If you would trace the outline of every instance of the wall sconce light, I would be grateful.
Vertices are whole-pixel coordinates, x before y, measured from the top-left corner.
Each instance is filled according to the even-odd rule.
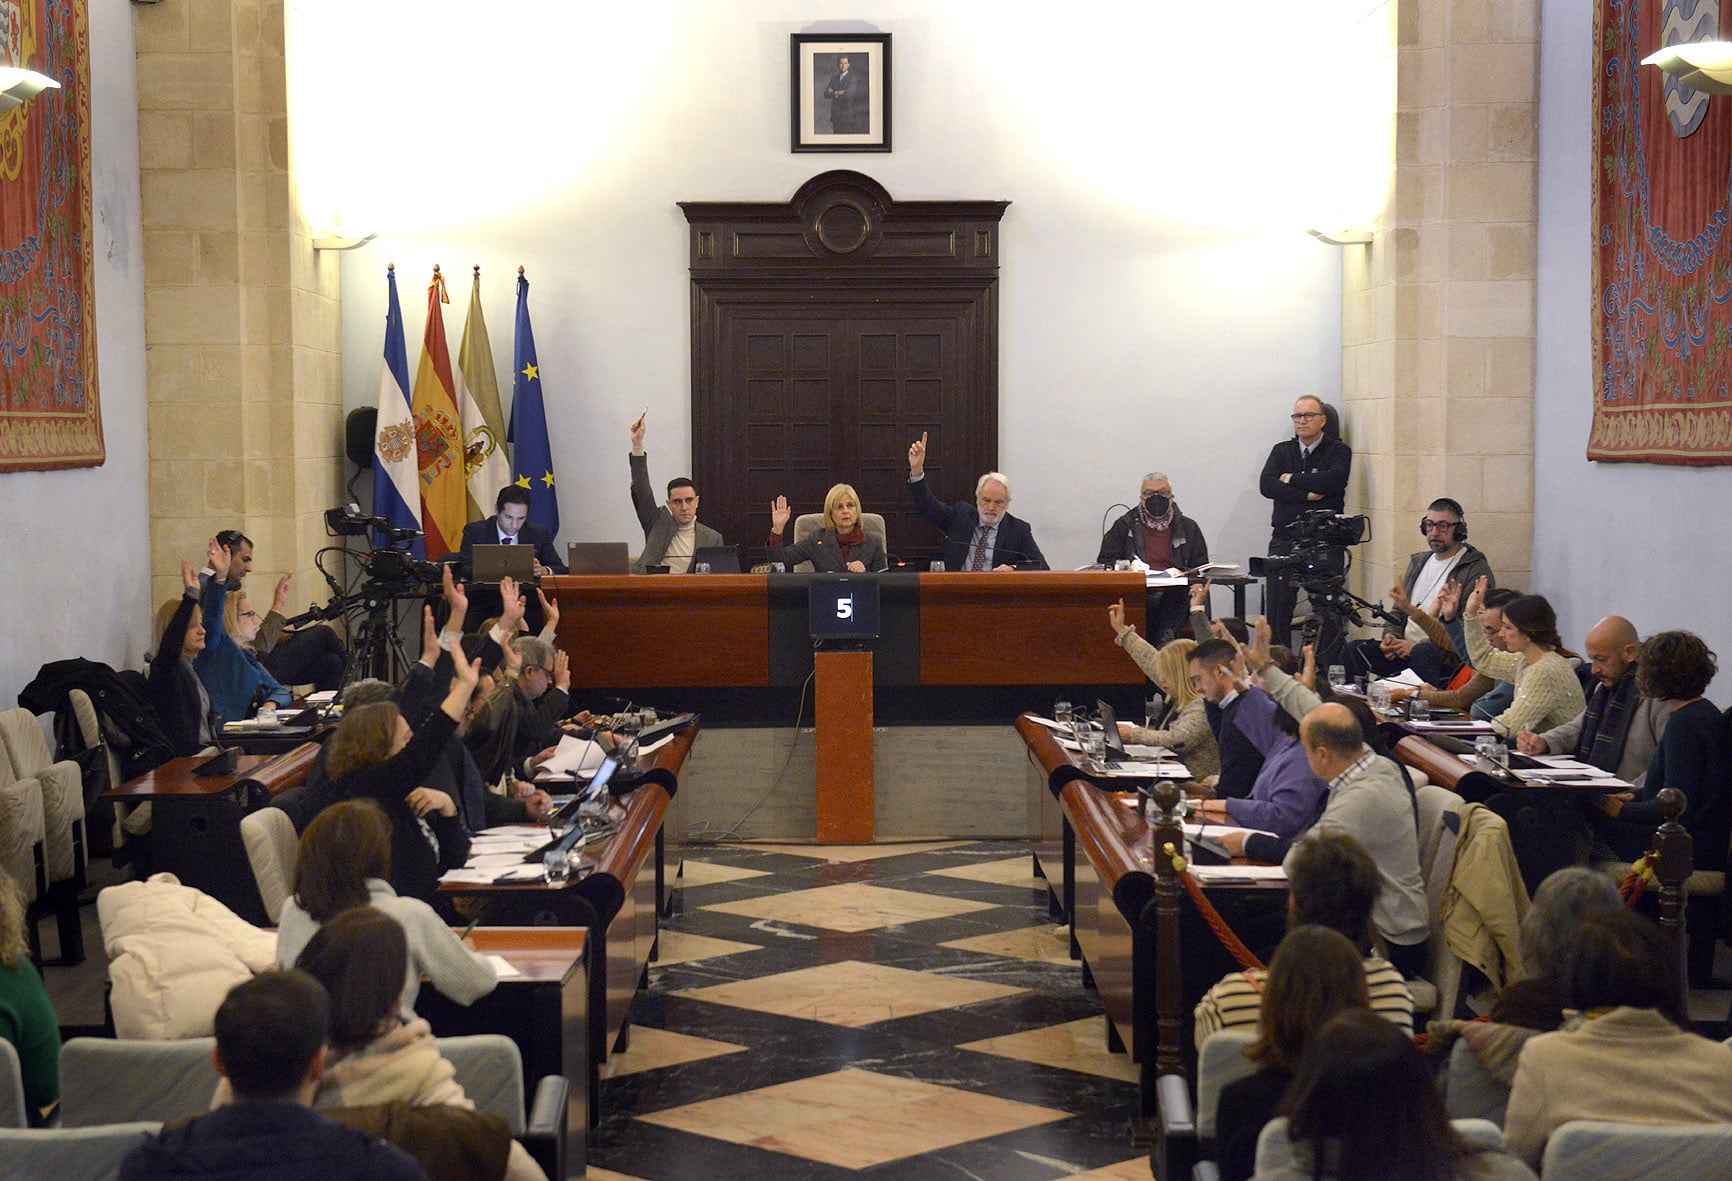
[[[1709,94],[1732,95],[1732,41],[1707,41],[1680,44],[1664,47],[1642,59],[1641,64],[1658,66],[1661,70],[1691,89]]]
[[[1322,230],[1312,228],[1307,230],[1310,235],[1326,243],[1339,246],[1352,245],[1367,245],[1373,242],[1374,236],[1370,230],[1360,229]]]
[[[49,76],[30,70],[16,67],[0,66],[0,115],[34,98],[45,89],[60,88],[60,83]]]
[[[378,237],[376,232],[368,233],[363,236],[357,236],[334,228],[315,232],[312,241],[313,249],[318,250],[345,251],[357,248]]]

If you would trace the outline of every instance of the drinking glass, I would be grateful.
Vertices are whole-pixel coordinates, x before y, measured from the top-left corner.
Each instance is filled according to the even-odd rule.
[[[1430,703],[1416,693],[1408,699],[1407,706],[1409,719],[1416,721],[1429,721],[1430,713]]]
[[[698,562],[693,568],[694,573],[701,574],[707,574],[711,573],[711,565],[707,562]]]
[[[785,562],[772,562],[770,565],[770,572],[778,574],[786,573],[787,569]]]
[[[555,849],[547,852],[544,857],[543,869],[544,879],[547,885],[557,887],[565,885],[569,879],[571,871],[571,863],[565,851]]]
[[[1054,720],[1062,725],[1070,725],[1072,718],[1072,704],[1067,700],[1060,700],[1055,702],[1054,709]]]
[[[929,571],[933,573],[940,573],[945,572],[946,567],[942,560],[934,560],[929,563]]]
[[[1327,670],[1327,679],[1329,684],[1339,689],[1347,685],[1348,681],[1345,667],[1341,665],[1330,665]]]
[[[1368,702],[1373,712],[1379,714],[1386,713],[1390,707],[1391,699],[1391,689],[1386,683],[1380,681],[1371,683],[1368,690]]]
[[[1132,562],[1128,559],[1117,559],[1114,563],[1114,570],[1120,572],[1129,572],[1132,568]]]
[[[1083,732],[1082,744],[1085,755],[1093,763],[1100,764],[1105,760],[1106,738],[1104,730],[1090,723]]]

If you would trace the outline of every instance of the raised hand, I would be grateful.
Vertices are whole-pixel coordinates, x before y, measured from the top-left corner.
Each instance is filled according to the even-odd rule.
[[[570,662],[569,655],[562,649],[556,649],[553,659],[552,681],[555,687],[568,693],[571,685]]]
[[[286,574],[281,575],[276,585],[270,610],[280,615],[285,612],[289,604],[291,574]]]
[[[1317,672],[1316,653],[1313,645],[1308,644],[1303,646],[1302,653],[1302,667],[1297,679],[1308,688],[1316,693],[1317,687]]]
[[[200,589],[199,578],[186,559],[181,559],[181,576],[184,589],[191,592],[196,596]]]
[[[1125,628],[1125,612],[1123,598],[1108,606],[1109,623],[1115,635]]]
[[[911,478],[923,478],[925,461],[927,450],[929,432],[923,432],[921,438],[909,446],[908,457]]]
[[[772,527],[772,532],[778,535],[783,534],[791,515],[791,510],[786,496],[778,496],[771,503],[770,507]]]
[[[1395,608],[1405,613],[1411,613],[1413,605],[1403,583],[1397,583],[1390,588],[1388,594]]]
[[[1460,606],[1461,586],[1459,582],[1446,580],[1438,592],[1434,606],[1434,614],[1440,621],[1454,619]]]
[[[544,614],[544,630],[556,630],[560,617],[557,596],[551,599],[537,587],[536,593]]]
[[[463,585],[455,580],[452,565],[446,562],[442,569],[442,587],[444,598],[449,609],[447,626],[449,630],[461,631],[468,605],[466,590]]]
[[[219,544],[213,536],[207,543],[207,562],[218,580],[226,579],[232,559],[230,549]]]
[[[502,658],[501,663],[508,675],[514,678],[520,674],[523,660],[521,654],[509,637],[502,648]]]
[[[1477,617],[1482,608],[1484,596],[1488,585],[1488,576],[1482,574],[1476,581],[1473,588],[1468,597],[1465,607],[1466,614]]]
[[[480,662],[479,657],[471,661],[459,647],[454,647],[450,654],[454,665],[454,685],[463,685],[472,692],[478,683],[480,672]]]
[[[644,442],[646,431],[645,417],[641,415],[630,425],[631,444],[633,452],[642,452],[644,448]]]
[[[1252,635],[1252,643],[1248,652],[1248,663],[1251,668],[1259,671],[1271,663],[1272,630],[1265,617],[1259,616],[1254,625]]]
[[[1207,578],[1193,585],[1188,590],[1190,608],[1193,612],[1207,609],[1209,598],[1210,582]]]
[[[506,634],[508,638],[515,635],[526,611],[526,602],[517,582],[509,576],[503,576],[500,583],[500,593],[504,604],[499,625]]]
[[[422,631],[423,646],[419,663],[430,668],[436,664],[440,651],[438,630],[435,625],[432,606],[425,606],[423,610]]]

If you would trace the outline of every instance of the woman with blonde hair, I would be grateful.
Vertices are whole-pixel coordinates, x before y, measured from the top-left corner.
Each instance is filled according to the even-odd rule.
[[[338,802],[318,813],[301,837],[294,878],[294,896],[285,904],[278,926],[277,963],[288,969],[322,925],[354,907],[371,906],[397,921],[407,936],[408,962],[400,1001],[401,1017],[411,1021],[423,975],[439,993],[464,1006],[493,991],[498,978],[492,963],[469,950],[431,906],[417,898],[399,897],[389,884],[391,857],[391,823],[377,803],[367,798]]]
[[[41,977],[28,955],[25,902],[17,885],[5,870],[0,868],[0,1039],[12,1044],[19,1057],[28,1113],[35,1124],[45,1109],[52,1107],[59,1099],[58,1060],[61,1046],[58,1022]]]
[[[1109,622],[1114,631],[1115,641],[1161,691],[1167,703],[1152,727],[1140,727],[1120,721],[1121,740],[1131,743],[1164,746],[1180,755],[1194,779],[1200,780],[1219,772],[1219,752],[1205,712],[1205,700],[1191,685],[1187,662],[1197,643],[1190,639],[1176,639],[1158,649],[1145,640],[1125,621],[1123,599],[1108,608]]]
[[[865,535],[862,525],[863,511],[857,494],[851,485],[839,483],[831,487],[825,498],[820,528],[804,540],[790,545],[783,545],[783,538],[791,513],[787,498],[779,495],[771,505],[772,529],[769,541],[769,561],[792,565],[802,561],[810,562],[815,572],[878,572],[888,568],[888,558],[882,541]]]

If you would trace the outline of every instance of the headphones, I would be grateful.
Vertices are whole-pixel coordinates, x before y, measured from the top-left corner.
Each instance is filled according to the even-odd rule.
[[[1462,543],[1467,541],[1469,534],[1465,515],[1459,503],[1449,497],[1437,498],[1430,507],[1445,509],[1453,512],[1458,519],[1452,531],[1454,543]],[[1420,536],[1426,537],[1425,522],[1426,518],[1422,516],[1419,526]]]

